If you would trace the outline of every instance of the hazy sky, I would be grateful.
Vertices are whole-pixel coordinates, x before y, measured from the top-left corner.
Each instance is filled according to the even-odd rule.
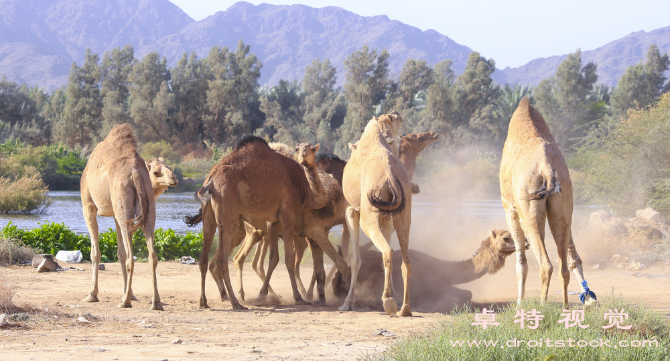
[[[313,7],[337,6],[363,16],[386,15],[390,18],[424,30],[433,29],[495,61],[497,68],[518,67],[535,58],[570,53],[578,49],[591,50],[636,31],[649,31],[662,27],[670,26],[670,0],[564,0],[560,1],[534,0],[518,0],[506,1],[496,0],[444,1],[414,0],[409,1],[331,0],[307,0],[283,1],[269,0],[265,1],[248,1],[254,4],[266,3],[284,5],[299,3]],[[236,2],[229,0],[170,0],[197,21],[219,11],[223,11]]]

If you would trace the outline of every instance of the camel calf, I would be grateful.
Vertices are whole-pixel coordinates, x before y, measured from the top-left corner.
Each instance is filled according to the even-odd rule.
[[[533,252],[540,265],[540,276],[542,284],[541,302],[546,302],[550,280],[553,268],[547,254],[545,246],[545,222],[548,222],[558,250],[560,279],[562,283],[563,304],[567,306],[568,300],[567,289],[570,277],[569,269],[574,270],[584,292],[580,299],[587,305],[596,300],[596,294],[589,290],[582,271],[582,262],[576,250],[571,233],[573,202],[572,184],[566,162],[542,115],[531,106],[528,98],[524,96],[512,117],[502,155],[500,175],[501,196],[511,234],[516,242],[518,295],[518,303],[524,298],[526,278],[528,270],[527,261],[522,243],[526,234],[530,240]]]
[[[98,302],[98,273],[101,254],[99,246],[97,215],[114,217],[116,227],[118,247],[117,255],[122,268],[124,283],[124,297],[118,307],[131,308],[131,300],[135,300],[132,291],[132,280],[134,265],[132,235],[141,226],[146,239],[153,279],[153,293],[151,310],[163,310],[158,292],[156,277],[157,256],[154,250],[154,228],[156,216],[155,199],[170,186],[176,186],[178,182],[171,170],[164,162],[162,158],[152,159],[146,164],[136,152],[136,144],[130,124],[122,124],[114,127],[104,141],[96,146],[82,174],[80,182],[84,217],[91,237],[91,255],[93,275],[93,284],[88,296],[83,300],[87,302]]]

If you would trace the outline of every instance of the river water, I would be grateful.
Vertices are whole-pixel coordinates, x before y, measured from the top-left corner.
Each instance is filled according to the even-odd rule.
[[[466,200],[458,200],[446,199],[437,194],[426,193],[413,195],[412,204],[411,247],[438,256],[449,254],[454,258],[454,251],[463,245],[463,253],[457,252],[461,257],[470,256],[473,250],[473,244],[485,239],[489,229],[507,229],[504,211],[500,199]],[[22,229],[31,229],[39,227],[39,223],[47,221],[63,223],[76,233],[87,235],[88,231],[83,216],[79,191],[53,191],[48,193],[53,203],[41,214],[18,215],[12,214],[0,214],[0,229],[10,221]],[[190,228],[183,223],[183,217],[187,214],[192,214],[198,212],[199,204],[193,199],[193,193],[180,193],[166,192],[157,199],[157,212],[156,227],[171,228],[178,234],[184,234],[188,231],[200,231],[202,227]],[[578,219],[583,220],[594,210],[592,207],[580,206],[575,208],[573,224],[579,224]],[[110,217],[98,217],[99,230],[114,229],[114,220]],[[330,231],[339,238],[343,229],[340,225]],[[395,235],[391,244],[394,249],[399,249]],[[361,245],[367,242],[367,237],[362,233]]]

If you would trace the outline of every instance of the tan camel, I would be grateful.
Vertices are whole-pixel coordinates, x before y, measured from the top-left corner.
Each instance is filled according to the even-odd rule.
[[[512,117],[503,151],[500,172],[500,180],[502,204],[506,212],[508,225],[516,244],[517,263],[516,267],[518,287],[518,303],[524,298],[526,280],[528,269],[524,248],[520,246],[526,234],[530,240],[533,252],[540,265],[540,276],[542,284],[541,302],[546,302],[550,280],[553,268],[547,254],[544,241],[545,235],[545,224],[547,220],[557,246],[559,258],[559,269],[563,294],[563,304],[567,306],[568,298],[567,289],[570,277],[569,269],[573,269],[584,291],[582,303],[589,304],[595,301],[595,294],[589,290],[583,276],[582,262],[575,248],[571,232],[573,205],[572,185],[567,165],[554,138],[541,114],[531,106],[528,98],[524,96]]]
[[[132,242],[132,235],[140,226],[145,234],[153,278],[153,293],[151,310],[163,310],[158,292],[156,278],[157,257],[154,250],[155,198],[170,186],[177,186],[177,180],[162,159],[152,159],[146,164],[136,152],[136,144],[130,124],[122,124],[114,127],[104,141],[96,146],[82,174],[80,183],[83,212],[91,238],[91,255],[93,275],[92,287],[84,302],[98,302],[98,273],[101,254],[99,246],[97,215],[114,217],[116,227],[118,247],[117,255],[122,267],[122,273],[124,281],[124,296],[119,307],[132,307],[131,302],[134,298],[132,291],[132,280],[134,265]]]
[[[319,298],[318,303],[325,303],[325,273],[323,269],[323,250],[318,245],[327,242],[330,250],[335,251],[328,239],[329,232],[333,225],[344,223],[344,211],[346,205],[340,185],[334,177],[317,168],[316,155],[320,145],[313,146],[308,143],[303,143],[296,146],[296,153],[288,152],[284,147],[273,144],[273,148],[279,153],[291,159],[297,160],[305,169],[306,174],[312,174],[312,178],[319,178],[320,182],[314,184],[320,184],[328,195],[328,204],[318,209],[305,209],[303,216],[303,228],[301,232],[295,234],[295,262],[291,263],[294,273],[299,292],[303,295],[308,295],[300,278],[299,266],[308,243],[312,251],[316,277],[319,281],[318,288]],[[264,232],[260,233],[247,231],[247,236],[234,260],[238,272],[239,292],[240,299],[244,297],[242,272],[244,261],[254,245],[263,239]],[[258,246],[254,261],[260,263],[264,258],[267,245],[273,246],[266,237],[262,244]],[[255,271],[265,283],[269,282],[270,268],[266,277],[263,272],[261,263],[260,269]],[[345,261],[338,255],[335,261],[339,268],[349,269]]]
[[[398,314],[402,316],[411,316],[408,285],[411,269],[408,252],[411,217],[411,202],[412,196],[410,179],[397,154],[399,146],[397,136],[402,120],[398,113],[394,112],[369,121],[358,144],[345,168],[343,178],[343,189],[345,197],[350,204],[346,212],[347,225],[353,242],[352,276],[348,294],[340,310],[344,311],[353,310],[355,299],[355,287],[357,274],[361,265],[359,246],[359,225],[382,253],[385,267],[385,280],[382,300],[385,311],[390,315],[396,314],[397,308],[392,289],[392,251],[389,245],[391,235],[394,229],[397,233],[403,261],[402,266],[404,289],[403,305]]]
[[[203,249],[200,257],[201,285],[200,308],[208,308],[205,292],[205,279],[208,262],[208,255],[214,233],[219,228],[219,246],[217,252],[209,266],[211,272],[217,283],[222,299],[228,294],[234,309],[246,309],[235,297],[230,280],[227,260],[233,247],[240,243],[245,236],[244,221],[258,229],[264,229],[267,233],[272,247],[270,251],[270,266],[259,298],[265,298],[268,292],[270,276],[278,262],[278,236],[283,234],[287,264],[294,264],[294,234],[301,234],[303,230],[303,210],[308,209],[316,209],[321,207],[324,199],[329,200],[319,189],[320,180],[310,176],[298,163],[273,151],[263,139],[255,136],[247,136],[238,140],[232,152],[215,165],[206,178],[203,186],[196,194],[196,198],[201,204],[200,212],[194,216],[185,217],[186,224],[195,225],[203,221]],[[340,257],[327,238],[314,239],[323,250],[334,257]],[[298,292],[292,267],[288,267],[289,274],[296,303],[305,303]],[[348,279],[348,272],[345,263],[342,259],[338,266]]]
[[[460,290],[450,286],[471,282],[480,278],[487,274],[493,275],[505,266],[505,258],[515,252],[515,243],[510,233],[504,230],[489,231],[488,237],[482,241],[474,256],[468,259],[456,262],[441,260],[419,251],[413,250],[409,251],[413,264],[413,276],[410,280],[411,293],[410,300],[413,309],[425,312],[448,312],[457,304],[462,304],[470,300],[472,295],[469,291]],[[378,292],[383,289],[384,271],[381,253],[370,248],[373,244],[369,243],[361,247],[362,266],[358,276],[357,291],[359,295],[359,302],[378,309],[382,306],[377,297]],[[337,295],[346,294],[347,290],[341,286],[339,273],[335,274],[333,281],[333,287]],[[395,268],[393,278],[396,287],[400,287],[401,271]],[[401,255],[399,251],[393,251],[393,262],[401,262]],[[529,246],[527,241],[525,247]]]

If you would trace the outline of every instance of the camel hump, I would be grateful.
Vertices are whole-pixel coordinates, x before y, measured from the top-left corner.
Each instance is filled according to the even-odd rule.
[[[529,109],[530,107],[530,100],[528,96],[525,96],[520,100],[518,108],[524,108]]]
[[[264,139],[260,137],[253,135],[245,135],[237,140],[234,144],[233,147],[233,151],[236,151],[245,147],[246,146],[255,142],[259,142],[264,144],[269,147],[267,141]]]

